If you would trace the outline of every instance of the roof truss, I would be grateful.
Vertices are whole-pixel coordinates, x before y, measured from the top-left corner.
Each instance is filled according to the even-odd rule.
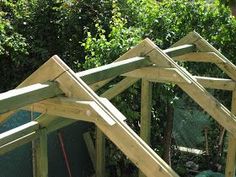
[[[138,45],[124,54],[113,63],[90,70],[75,73],[56,55],[51,58],[43,65],[23,82],[19,85],[17,89],[4,93],[0,94],[0,110],[2,114],[0,117],[0,122],[4,122],[8,116],[15,112],[18,108],[40,112],[43,114],[36,120],[0,135],[0,153],[4,153],[18,146],[37,138],[39,142],[38,145],[38,154],[46,154],[45,145],[46,140],[45,134],[70,124],[78,120],[93,122],[112,141],[137,165],[146,176],[176,177],[178,176],[124,121],[126,118],[108,101],[136,82],[140,78],[153,82],[171,82],[175,83],[191,97],[207,112],[236,138],[236,117],[204,88],[214,88],[226,90],[235,90],[236,68],[233,64],[198,34],[196,32],[192,32],[173,45],[170,49],[162,50],[156,46],[153,42],[148,39],[144,40]],[[193,76],[183,68],[178,65],[175,61],[213,62],[232,79],[225,79]],[[94,91],[100,88],[118,75],[122,75],[126,77],[116,85],[99,96]],[[41,170],[47,168],[41,162],[46,159],[42,159],[38,163]],[[150,93],[145,92],[146,96]]]

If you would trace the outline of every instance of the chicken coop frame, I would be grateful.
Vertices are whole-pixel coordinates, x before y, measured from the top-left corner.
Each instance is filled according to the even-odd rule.
[[[31,141],[35,142],[35,149],[34,172],[37,177],[48,177],[47,140],[47,134],[61,128],[69,125],[79,120],[94,123],[97,127],[94,167],[96,172],[96,177],[104,177],[104,133],[142,172],[140,176],[145,175],[149,177],[179,177],[149,146],[150,134],[152,89],[151,85],[153,82],[166,83],[173,83],[177,85],[185,92],[209,114],[213,118],[229,132],[228,152],[225,173],[227,177],[233,177],[235,172],[236,142],[236,70],[236,66],[211,45],[196,32],[191,32],[168,49],[162,50],[155,45],[151,40],[146,39],[110,64],[80,72],[75,73],[56,55],[51,58],[17,87],[18,88],[0,94],[0,123],[4,123],[9,117],[19,109],[28,110],[41,113],[38,118],[21,126],[0,134],[0,155],[1,155]],[[125,122],[126,117],[109,101],[139,80],[142,79],[141,94],[141,127],[140,138]],[[228,75],[230,79],[208,77],[194,76],[181,66],[177,64],[177,61],[186,62],[207,62],[216,64],[222,71]],[[205,88],[227,90],[232,91],[232,100],[231,111],[210,94]],[[122,80],[99,96],[94,92],[118,76],[125,76]]]

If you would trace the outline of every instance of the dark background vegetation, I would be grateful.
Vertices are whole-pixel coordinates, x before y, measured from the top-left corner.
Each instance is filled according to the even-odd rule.
[[[154,41],[160,48],[165,49],[188,33],[195,30],[234,63],[236,54],[236,19],[230,14],[236,4],[232,1],[221,1],[207,2],[203,0],[171,0],[159,2],[152,0],[107,0],[103,1],[93,0],[9,0],[0,0],[0,92],[12,89],[29,75],[54,54],[59,55],[74,71],[78,71],[110,63],[123,53],[146,37]],[[172,166],[181,176],[188,176],[190,172],[186,167],[186,163],[190,161],[198,166],[197,171],[210,170],[224,172],[226,143],[227,136],[223,133],[223,142],[219,144],[224,129],[211,119],[207,120],[209,148],[209,155],[191,155],[180,152],[175,148],[179,143],[174,136],[170,137],[172,141],[171,146],[166,149],[166,144],[171,141],[167,138],[167,128],[168,122],[166,118],[170,116],[172,123],[174,118],[182,116],[187,121],[192,117],[196,118],[195,123],[203,122],[209,117],[182,92],[175,85],[167,84],[154,84],[152,115],[152,138],[151,147],[168,162],[172,162]],[[128,123],[138,134],[139,130],[140,101],[140,83],[138,83],[111,101],[128,117]],[[107,152],[108,169],[113,169],[113,176],[135,175],[137,171],[131,164],[109,141],[107,147]],[[190,63],[184,65],[192,74],[204,76],[227,77],[213,65],[198,65]],[[230,92],[210,90],[212,94],[218,98],[230,109]],[[193,148],[205,149],[205,139],[194,142]],[[203,135],[204,131],[199,134],[197,130],[192,132],[191,138]],[[165,156],[170,152],[171,156]],[[189,135],[182,135],[182,138]],[[169,126],[168,131],[172,131]]]

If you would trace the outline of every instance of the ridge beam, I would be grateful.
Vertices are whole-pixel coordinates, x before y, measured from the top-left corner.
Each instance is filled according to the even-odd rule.
[[[76,73],[76,76],[79,77],[88,84],[95,84],[96,82],[103,81],[103,82],[97,84],[97,85],[92,86],[96,88],[96,87],[100,88],[114,78],[114,77],[136,69],[150,65],[151,65],[150,61],[146,59],[146,62],[140,61],[138,60],[145,60],[145,58],[143,57],[135,57],[127,59],[126,60],[126,56],[127,58],[134,55],[141,55],[141,53],[145,54],[151,51],[153,49],[146,46],[140,47],[144,44],[142,43],[141,42],[138,46],[133,49],[132,49],[123,55],[115,61],[113,63],[103,66]],[[175,57],[181,55],[183,55],[190,52],[195,52],[196,48],[194,44],[186,44],[181,46],[173,47],[162,51],[165,53],[169,56],[171,57]],[[143,52],[139,52],[143,50]]]
[[[151,65],[151,63],[147,58],[143,57],[136,57],[128,59],[120,61],[119,61],[109,64],[95,68],[94,68],[77,73],[76,72],[76,77],[80,77],[86,84],[93,84],[99,81],[118,76],[121,74],[140,68],[146,66]]]
[[[186,44],[182,45],[176,47],[172,47],[164,50],[162,51],[170,57],[175,57],[183,55],[187,53],[194,52],[196,51],[196,46],[193,44]]]
[[[8,112],[25,106],[39,101],[53,97],[54,97],[63,93],[59,88],[57,84],[52,82],[46,82],[48,83],[40,84],[40,83],[21,88],[14,89],[0,94],[0,114]]]

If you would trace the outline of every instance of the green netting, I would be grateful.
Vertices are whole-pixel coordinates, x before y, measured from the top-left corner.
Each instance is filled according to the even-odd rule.
[[[72,176],[83,177],[91,176],[94,172],[88,154],[86,146],[83,139],[83,133],[87,131],[90,124],[82,122],[78,122],[66,127],[61,130],[64,138],[64,142],[72,172]],[[31,142],[3,155],[0,158],[0,177],[32,177],[32,155]],[[48,137],[49,177],[64,177],[68,175],[61,149],[58,139],[57,132],[52,132]],[[15,115],[2,125],[0,125],[0,133],[4,132],[13,128],[21,125],[31,120],[31,114],[25,111],[21,111]]]
[[[209,171],[204,171],[198,174],[196,177],[224,177],[224,174],[219,173],[211,171],[212,170],[207,170]]]
[[[198,110],[195,108],[190,109],[192,110],[186,109],[185,103],[184,105],[180,99],[176,105],[174,109],[174,113],[173,132],[173,136],[177,145],[186,147],[191,148],[198,148],[199,144],[201,144],[205,141],[203,132],[205,127],[209,127],[210,123],[210,121],[209,117],[204,111]]]

